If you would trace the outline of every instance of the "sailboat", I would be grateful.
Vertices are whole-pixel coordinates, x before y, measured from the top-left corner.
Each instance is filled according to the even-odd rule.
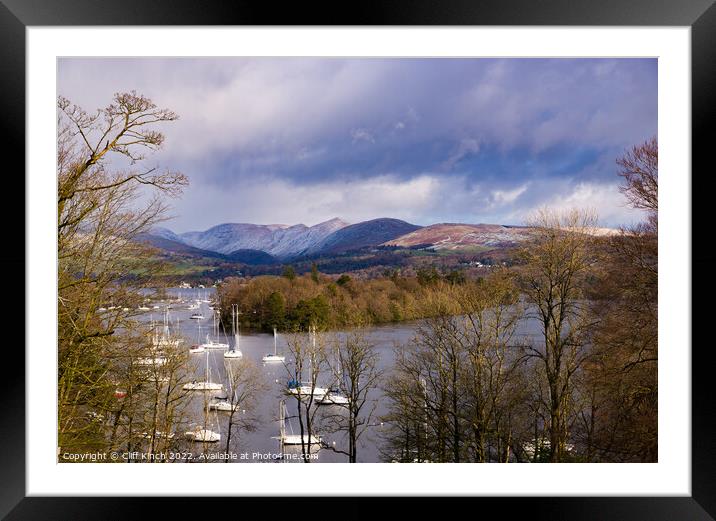
[[[160,366],[165,365],[167,361],[166,357],[160,356],[153,357],[145,357],[137,359],[137,364],[143,366]]]
[[[161,336],[157,332],[156,326],[152,319],[152,325],[154,332],[152,341],[154,349],[160,350],[172,347],[175,348],[183,341],[178,338],[173,338],[170,332],[169,325],[169,307],[164,309],[163,328]]]
[[[240,358],[243,356],[241,351],[239,347],[240,339],[238,320],[238,305],[232,303],[232,327],[235,339],[235,348],[224,352],[224,358]]]
[[[218,397],[214,397],[215,401],[207,405],[207,410],[212,410],[226,412],[230,412],[238,410],[239,406],[236,399],[236,391],[233,387],[234,378],[232,366],[230,364],[226,366],[228,374],[229,389],[233,400],[229,402],[228,396]]]
[[[312,371],[312,361],[311,363],[308,383],[304,382],[299,383],[294,380],[288,382],[288,391],[290,394],[302,396],[313,396],[314,398],[321,399],[328,393],[328,389],[316,386],[313,382]],[[316,343],[316,339],[315,326],[311,329],[313,348],[315,353]]]
[[[218,415],[215,410],[214,414],[216,425],[216,431],[213,431],[208,428],[208,414],[210,409],[207,403],[207,397],[205,394],[204,399],[205,406],[204,419],[204,426],[198,425],[192,430],[185,433],[186,438],[194,442],[214,443],[220,441],[221,437]],[[222,388],[222,384],[214,384],[210,382],[209,354],[207,351],[206,356],[207,363],[206,368],[206,382],[201,383],[212,386],[216,386],[220,389]]]
[[[216,311],[214,314],[214,336],[213,340],[207,333],[206,342],[200,345],[205,349],[228,349],[230,344],[226,343],[217,341],[218,335],[218,314]]]
[[[194,430],[188,431],[185,434],[186,438],[194,442],[207,442],[211,443],[220,441],[221,437],[220,433],[205,428],[201,428],[201,426],[197,426]]]
[[[189,349],[189,353],[200,353],[205,351],[203,345],[199,344],[194,344],[196,345],[192,345]],[[197,338],[198,343],[201,336],[201,324],[197,323],[198,328],[197,337]]]
[[[183,386],[183,390],[188,391],[208,391],[221,390],[223,389],[223,385],[219,383],[214,383],[210,381],[209,362],[209,354],[207,351],[206,356],[206,380],[202,382],[197,382],[196,380]]]
[[[311,449],[314,450],[320,449],[320,445],[322,441],[321,437],[315,434],[311,434],[310,438],[308,433],[300,434],[294,434],[292,426],[290,422],[288,422],[290,434],[286,433],[286,409],[285,400],[280,401],[279,413],[280,435],[278,439],[282,445],[309,445],[309,438],[310,440]]]
[[[318,399],[317,402],[322,405],[346,405],[350,403],[350,399],[336,391],[331,390],[326,394]]]
[[[273,328],[274,336],[274,354],[266,354],[262,359],[263,362],[285,362],[285,356],[277,354],[277,332],[275,327]]]
[[[229,401],[225,400],[218,400],[207,405],[209,410],[214,410],[218,411],[227,412],[235,411],[239,408],[239,404],[233,404]]]
[[[170,440],[174,438],[175,434],[170,432],[165,434],[163,431],[156,430],[158,431],[154,431],[154,437],[151,432],[142,432],[140,435],[141,438],[147,439],[151,439],[152,437],[157,438],[162,438]]]
[[[137,358],[137,365],[150,366],[156,367],[167,363],[167,359],[161,353],[161,348],[164,345],[160,339],[156,324],[154,323],[154,319],[151,319],[150,326],[152,333],[152,356]]]
[[[342,394],[339,389],[331,388],[326,394],[322,396],[317,398],[317,403],[320,405],[347,405],[351,402],[350,398]],[[342,378],[342,371],[339,374],[339,379]]]

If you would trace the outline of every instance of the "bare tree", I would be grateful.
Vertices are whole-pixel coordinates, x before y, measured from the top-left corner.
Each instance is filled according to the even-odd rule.
[[[550,460],[554,462],[564,461],[568,432],[568,417],[574,376],[588,355],[586,347],[589,328],[592,324],[589,309],[584,300],[583,284],[594,263],[594,256],[591,249],[596,221],[596,217],[590,213],[574,210],[561,214],[543,209],[530,223],[535,233],[534,240],[521,250],[520,255],[523,264],[520,274],[522,289],[533,309],[531,313],[541,324],[542,345],[528,347],[530,355],[541,361],[548,388],[548,396],[550,447]]]
[[[594,334],[595,358],[587,367],[582,382],[584,395],[590,398],[590,409],[581,422],[583,439],[596,459],[611,461],[656,461],[658,454],[658,237],[658,142],[654,139],[634,147],[617,161],[620,176],[624,178],[623,192],[632,207],[645,210],[646,220],[604,240],[602,246],[603,261],[597,273],[598,283],[590,296],[594,313],[600,320]]]
[[[58,101],[58,356],[59,444],[69,450],[85,450],[85,446],[106,443],[106,433],[97,431],[86,418],[114,401],[115,386],[108,379],[114,359],[111,354],[133,327],[131,309],[141,297],[126,281],[129,274],[138,279],[151,277],[157,270],[147,247],[136,241],[136,237],[162,219],[166,206],[160,198],[164,195],[177,195],[186,183],[185,176],[174,172],[157,173],[156,168],[137,169],[143,162],[145,154],[161,146],[163,135],[154,128],[157,124],[176,120],[176,115],[165,109],[159,109],[148,99],[133,92],[115,95],[114,103],[91,115],[61,96]],[[152,189],[155,194],[143,207],[139,202],[142,195]]]
[[[620,191],[625,195],[632,207],[655,213],[658,211],[658,144],[656,136],[640,145],[634,146],[616,161],[619,167],[618,174],[625,179],[625,184],[620,187]]]
[[[390,374],[384,383],[383,394],[388,403],[388,412],[380,417],[385,426],[380,430],[383,441],[381,453],[384,460],[394,462],[421,462],[430,461],[432,457],[432,440],[430,440],[426,391],[423,381],[412,368],[413,365],[409,359],[411,352],[407,345],[397,344],[394,349],[395,362]]]
[[[521,354],[513,338],[522,311],[516,304],[518,293],[511,276],[500,270],[483,281],[474,281],[461,285],[437,284],[422,302],[423,313],[432,317],[423,321],[412,343],[397,348],[395,366],[385,390],[390,405],[388,414],[383,417],[388,426],[384,434],[391,454],[386,454],[388,459],[395,459],[396,453],[401,461],[507,461],[510,457],[518,411],[526,397],[517,381],[518,369],[522,363]]]
[[[237,359],[225,359],[225,365],[228,377],[230,391],[229,400],[230,408],[228,412],[228,422],[225,451],[228,455],[231,445],[232,433],[236,430],[236,435],[240,436],[242,432],[252,432],[257,428],[259,421],[256,409],[257,403],[260,393],[264,392],[267,388],[256,365],[244,357]]]
[[[149,437],[149,443],[148,454],[152,455],[156,452],[165,452],[174,447],[178,428],[184,425],[186,421],[186,411],[189,401],[189,396],[183,389],[183,385],[189,381],[189,357],[187,351],[174,338],[160,346],[153,345],[149,357],[144,359],[150,361],[146,376],[149,380],[148,401],[151,420],[144,437]],[[159,462],[166,461],[159,458]]]
[[[139,326],[130,334],[126,332],[117,335],[111,349],[104,352],[110,372],[104,380],[112,385],[113,399],[108,409],[108,445],[110,449],[132,451],[141,446],[145,448],[150,462],[162,462],[162,458],[153,459],[153,454],[165,452],[176,446],[176,430],[184,424],[188,397],[182,389],[183,384],[188,380],[187,353],[174,338],[168,339],[164,336],[159,343],[153,323],[148,330]]]
[[[461,461],[465,426],[462,420],[465,392],[461,377],[466,355],[460,333],[461,327],[458,316],[461,310],[455,289],[446,284],[437,284],[420,304],[431,318],[424,320],[420,325],[413,340],[408,344],[397,347],[394,374],[385,387],[394,388],[388,392],[393,406],[398,405],[398,409],[411,415],[409,420],[399,420],[398,424],[410,424],[422,431],[420,437],[413,436],[413,441],[421,446],[409,449],[419,455],[417,461]],[[396,409],[383,419],[395,421]],[[406,407],[399,407],[404,403]]]
[[[473,290],[465,292],[462,298],[463,316],[463,331],[460,335],[465,346],[466,360],[462,375],[466,389],[466,400],[464,415],[469,427],[470,445],[473,460],[482,462],[491,460],[490,448],[498,460],[508,461],[512,444],[516,409],[526,398],[516,380],[522,361],[518,343],[515,338],[516,329],[523,312],[518,300],[518,292],[512,275],[505,270],[498,270],[482,281]]]
[[[369,394],[377,388],[381,372],[378,367],[379,356],[374,345],[368,341],[364,333],[359,331],[350,333],[343,339],[333,343],[331,356],[328,361],[332,374],[334,383],[331,392],[335,389],[341,398],[347,399],[347,403],[332,403],[330,393],[327,399],[330,413],[323,415],[323,420],[330,432],[345,432],[348,442],[348,450],[343,450],[327,445],[325,447],[347,456],[350,463],[357,463],[358,441],[370,424],[377,404],[369,398]]]
[[[316,417],[318,410],[317,398],[320,393],[318,383],[320,377],[327,369],[326,340],[324,334],[319,334],[313,325],[308,338],[305,334],[297,333],[289,336],[287,343],[288,352],[293,360],[292,364],[285,364],[290,380],[288,394],[295,398],[298,413],[297,415],[301,439],[301,451],[303,461],[307,463],[311,461],[311,456],[313,448],[320,448],[320,442],[314,430],[316,426]]]

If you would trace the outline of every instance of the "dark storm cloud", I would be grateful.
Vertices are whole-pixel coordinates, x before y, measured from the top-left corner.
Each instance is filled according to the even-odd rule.
[[[657,65],[654,59],[217,59],[66,59],[60,61],[58,92],[88,107],[105,105],[114,91],[135,89],[179,113],[182,119],[166,128],[167,144],[155,160],[188,173],[193,184],[177,207],[179,228],[197,228],[225,221],[312,223],[338,215],[350,220],[384,216],[402,217],[423,224],[433,221],[521,222],[527,212],[543,204],[592,200],[608,225],[633,220],[616,188],[615,159],[626,148],[657,133]],[[277,211],[268,209],[305,192],[313,201]],[[371,191],[380,186],[404,198],[375,197]],[[207,205],[207,199],[221,203]]]

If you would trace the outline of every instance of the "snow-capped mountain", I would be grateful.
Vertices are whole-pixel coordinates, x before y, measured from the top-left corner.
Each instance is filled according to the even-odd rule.
[[[172,231],[167,228],[161,227],[155,227],[150,230],[149,235],[166,239],[182,243],[184,242],[182,238],[178,235]]]
[[[300,224],[291,226],[278,224],[274,225],[260,225],[244,223],[230,223],[217,225],[205,231],[186,232],[178,235],[180,241],[195,247],[227,254],[239,250],[247,249],[263,251],[279,258],[287,258],[301,255],[333,233],[350,224],[338,218],[330,220],[310,227]]]

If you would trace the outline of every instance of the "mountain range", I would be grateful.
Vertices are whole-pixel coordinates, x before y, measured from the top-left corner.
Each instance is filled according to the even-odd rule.
[[[195,231],[177,234],[165,229],[163,236],[172,235],[173,240],[187,244],[194,247],[226,254],[239,250],[255,250],[262,251],[278,258],[293,258],[304,254],[311,248],[333,233],[349,225],[349,223],[336,218],[310,227],[300,224],[290,226],[281,224],[260,225],[245,223],[230,223],[220,224],[204,231]]]
[[[351,224],[338,217],[309,227],[303,224],[290,225],[280,224],[259,225],[248,223],[223,223],[202,231],[176,233],[166,228],[155,228],[142,239],[163,250],[207,257],[217,257],[249,264],[269,264],[283,261],[314,257],[340,255],[352,251],[381,248],[390,249],[423,249],[435,251],[485,251],[514,246],[528,239],[530,235],[530,228],[489,224],[441,223],[422,227],[394,218],[380,218]]]

